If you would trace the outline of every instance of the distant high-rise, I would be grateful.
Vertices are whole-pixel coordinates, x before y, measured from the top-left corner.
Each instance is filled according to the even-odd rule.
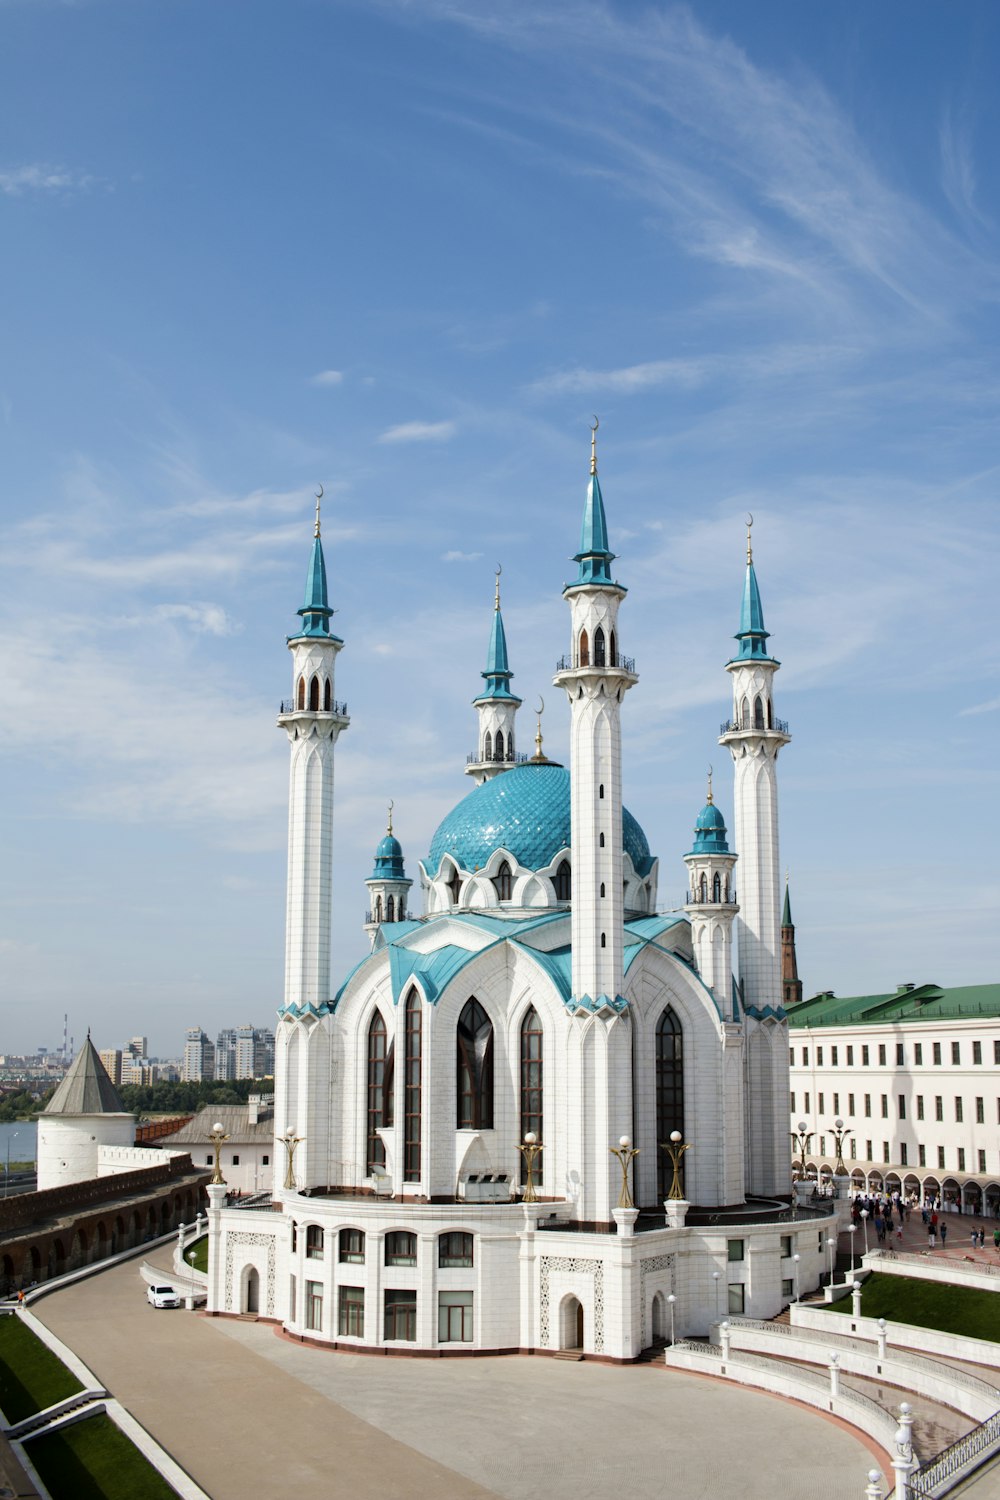
[[[122,1069],[123,1055],[121,1049],[106,1049],[99,1053],[100,1059],[113,1085],[117,1088],[122,1084]]]
[[[245,1025],[238,1028],[236,1032],[235,1078],[260,1078],[273,1075],[274,1061],[274,1033],[267,1029]]]
[[[184,1054],[183,1077],[185,1081],[211,1081],[215,1075],[215,1047],[205,1032],[199,1026],[187,1029]]]
[[[230,1081],[236,1078],[237,1032],[235,1028],[226,1028],[219,1032],[216,1042],[215,1065],[215,1076],[217,1080]]]
[[[148,1054],[148,1038],[145,1036],[133,1036],[126,1044],[125,1051],[135,1058],[146,1058]]]

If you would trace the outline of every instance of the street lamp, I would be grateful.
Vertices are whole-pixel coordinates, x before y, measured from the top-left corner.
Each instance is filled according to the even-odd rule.
[[[671,1346],[675,1344],[675,1312],[676,1294],[669,1293],[667,1299],[670,1310]]]
[[[829,1269],[830,1285],[833,1286],[834,1274],[834,1250],[836,1245],[836,1241],[834,1237],[828,1235],[826,1242],[829,1259]]]
[[[680,1130],[674,1130],[670,1134],[668,1143],[663,1144],[662,1149],[666,1150],[670,1156],[673,1168],[673,1176],[671,1185],[667,1199],[675,1201],[683,1200],[684,1194],[681,1179],[683,1154],[690,1148],[690,1143],[683,1143],[683,1138]]]
[[[717,1318],[720,1314],[719,1299],[721,1276],[721,1272],[717,1270],[712,1273],[713,1280],[715,1284],[715,1311]]]
[[[296,1187],[294,1173],[294,1156],[297,1146],[303,1142],[306,1138],[296,1136],[294,1130],[290,1128],[280,1139],[285,1148],[286,1154],[286,1172],[283,1187],[293,1191]]]
[[[834,1173],[838,1176],[847,1176],[847,1171],[843,1156],[843,1142],[847,1134],[847,1130],[843,1119],[838,1117],[834,1123],[834,1135],[836,1158]]]
[[[617,1206],[624,1209],[631,1209],[635,1207],[629,1184],[628,1175],[629,1167],[633,1160],[639,1153],[639,1148],[633,1148],[629,1135],[623,1135],[620,1139],[618,1147],[609,1147],[610,1152],[619,1160],[622,1173],[622,1183]]]
[[[214,1144],[214,1170],[210,1181],[212,1185],[223,1185],[225,1180],[221,1170],[221,1144],[230,1138],[225,1132],[221,1122],[216,1122],[209,1134],[209,1140]]]
[[[851,1278],[853,1281],[855,1270],[855,1237],[857,1230],[857,1223],[853,1222],[847,1227],[850,1235],[851,1257],[851,1261],[850,1272]]]
[[[537,1155],[542,1151],[542,1146],[535,1132],[526,1132],[523,1143],[518,1148],[524,1157],[526,1172],[526,1182],[522,1202],[527,1203],[537,1202],[538,1198],[535,1190],[533,1174]]]
[[[806,1176],[806,1164],[805,1159],[808,1146],[814,1133],[807,1131],[807,1121],[799,1120],[797,1131],[789,1132],[793,1145],[793,1166],[794,1164],[794,1150],[800,1150],[800,1177],[804,1180]]]
[[[800,1255],[797,1253],[793,1255],[793,1260],[795,1284],[795,1302],[799,1302],[799,1269]]]
[[[869,1210],[863,1208],[860,1212],[864,1231],[865,1253],[867,1256],[869,1247],[868,1245],[867,1224],[869,1216]]]

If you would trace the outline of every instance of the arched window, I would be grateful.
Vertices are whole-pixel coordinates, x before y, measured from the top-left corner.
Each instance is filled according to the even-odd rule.
[[[598,627],[595,633],[594,642],[594,662],[595,666],[602,667],[606,665],[606,638],[602,627]]]
[[[750,713],[748,700],[745,696],[742,700],[740,710],[740,728],[746,728],[750,727]]]
[[[313,675],[310,680],[309,691],[309,707],[310,711],[318,711],[319,707],[319,681],[316,675]]]
[[[415,1233],[404,1231],[395,1231],[386,1234],[384,1257],[386,1266],[417,1266],[417,1237]]]
[[[610,635],[610,665],[617,666],[618,662],[616,635],[613,630]]]
[[[488,730],[485,735],[484,744],[484,760],[489,762],[492,758],[492,735]]]
[[[713,877],[713,893],[712,898],[715,903],[721,902],[721,881],[719,873],[717,871]]]
[[[324,691],[323,695],[324,703],[324,711],[331,712],[332,700],[331,680],[327,678],[324,684]]]
[[[571,867],[568,861],[563,860],[558,867],[555,880],[555,889],[557,901],[571,901],[572,885]]]
[[[524,1141],[527,1134],[532,1131],[540,1142],[544,1142],[543,1123],[543,1035],[540,1021],[535,1008],[531,1006],[523,1019],[520,1030],[520,1140]],[[541,1181],[541,1153],[536,1157],[534,1175],[536,1183]],[[523,1153],[519,1153],[521,1160],[521,1183],[526,1182],[526,1164]]]
[[[303,676],[299,678],[297,690],[297,708],[304,711],[305,705],[305,681]]]
[[[605,796],[604,785],[603,783],[599,785],[599,799],[603,800]]]
[[[512,875],[510,866],[507,861],[502,861],[498,869],[497,875],[493,881],[500,902],[510,901],[512,896]]]
[[[395,903],[393,895],[389,895],[387,899],[386,916],[387,922],[392,923],[395,919]]]
[[[606,948],[606,934],[602,932],[600,939],[600,945],[602,949]]]
[[[773,728],[772,703],[769,697],[766,699],[767,721],[767,728]]]
[[[763,729],[765,725],[763,705],[760,696],[756,696],[754,704],[754,727],[757,729]]]
[[[605,883],[601,881],[600,888],[600,897],[605,899],[606,892],[605,887]]]
[[[339,1261],[343,1263],[364,1263],[365,1255],[365,1232],[356,1228],[343,1228],[339,1234]]]
[[[474,996],[468,1001],[459,1018],[457,1032],[457,1124],[459,1129],[493,1129],[493,1028],[488,1016]]]
[[[495,759],[498,761],[504,761],[504,737],[502,731],[498,730],[496,735],[495,744]]]
[[[376,897],[375,906],[375,921],[379,924],[381,924],[383,920],[383,905],[381,895]]]
[[[472,1268],[474,1263],[474,1236],[470,1233],[453,1231],[440,1234],[438,1241],[438,1265],[442,1268],[464,1267]]]
[[[599,835],[599,847],[604,848],[605,846],[605,835],[602,831]]]
[[[412,988],[407,995],[405,1018],[404,1141],[404,1182],[419,1182],[421,1175],[422,1061],[422,1020],[419,996]]]
[[[582,667],[590,665],[589,644],[589,639],[586,629],[581,631],[579,642],[579,665]]]
[[[683,1036],[679,1021],[673,1009],[668,1006],[662,1013],[657,1024],[655,1039],[655,1070],[657,1141],[661,1148],[658,1152],[657,1193],[660,1202],[665,1199],[672,1183],[672,1165],[667,1151],[662,1148],[674,1130],[684,1133],[683,1062]]]
[[[386,1024],[377,1009],[368,1029],[367,1074],[367,1136],[366,1169],[369,1174],[376,1167],[385,1167],[385,1149],[377,1130],[391,1124],[391,1119],[386,1119],[386,1080],[388,1057]]]
[[[308,1225],[306,1229],[306,1257],[313,1259],[323,1259],[324,1249],[324,1232],[321,1226],[315,1225]]]
[[[459,903],[462,881],[459,871],[456,866],[453,870],[452,878],[448,883],[448,888],[451,894],[453,904],[457,907]]]
[[[702,873],[699,884],[699,899],[702,904],[707,903],[707,880],[706,875]]]

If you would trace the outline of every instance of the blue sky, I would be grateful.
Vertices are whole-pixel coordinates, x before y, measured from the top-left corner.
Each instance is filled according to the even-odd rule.
[[[342,652],[336,685],[354,721],[338,747],[335,947],[344,970],[363,953],[364,881],[390,796],[412,876],[439,819],[464,792],[497,562],[516,688],[528,705],[545,695],[546,750],[565,758],[567,714],[550,683],[569,628],[562,598],[584,499],[591,413],[599,413],[601,474],[619,577],[629,587],[620,638],[642,675],[624,710],[625,795],[661,860],[660,904],[677,905],[708,763],[727,817],[732,777],[715,734],[730,705],[725,663],[739,615],[747,511],[778,675],[777,707],[795,736],[779,762],[782,827],[806,990],[875,991],[905,980],[966,984],[999,978],[997,843],[1000,198],[996,178],[1000,12],[993,3],[602,5],[512,1],[0,0],[0,255],[5,293],[0,351],[1,778],[0,1049],[19,1050],[91,1028],[101,1046],[147,1031],[154,1053],[177,1053],[185,1026],[268,1021],[281,999],[287,744],[272,722],[290,678],[285,644],[304,585],[315,486],[327,487],[324,534]]]

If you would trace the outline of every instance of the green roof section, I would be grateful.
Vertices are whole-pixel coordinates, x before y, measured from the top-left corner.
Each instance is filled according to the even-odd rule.
[[[788,1011],[788,1023],[791,1030],[852,1025],[886,1026],[900,1023],[949,1021],[1000,1018],[1000,984],[991,984],[943,988],[931,982],[922,985],[904,984],[891,993],[848,997],[839,997],[830,992],[821,993],[797,1004]]]
[[[83,1045],[43,1113],[47,1115],[66,1115],[129,1114],[88,1035]]]
[[[789,890],[787,879],[786,881],[783,910],[781,925],[784,928],[793,927],[790,905]]]

